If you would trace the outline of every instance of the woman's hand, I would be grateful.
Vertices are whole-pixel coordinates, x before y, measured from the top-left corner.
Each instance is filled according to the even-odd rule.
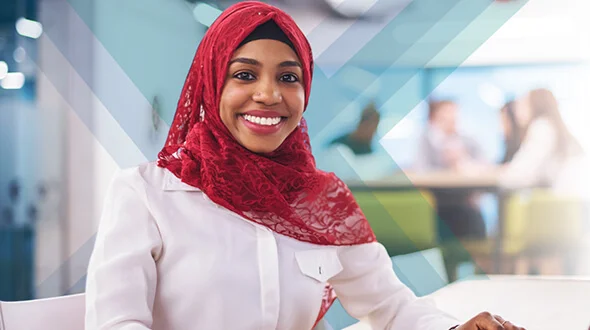
[[[458,330],[525,330],[525,328],[517,326],[497,315],[493,315],[488,312],[482,312],[464,324],[455,329]]]

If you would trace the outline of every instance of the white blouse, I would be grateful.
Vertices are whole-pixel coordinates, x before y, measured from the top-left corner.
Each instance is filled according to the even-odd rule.
[[[590,160],[587,155],[583,154],[572,156],[560,156],[557,152],[558,134],[553,124],[547,118],[539,118],[532,122],[520,147],[513,159],[506,167],[500,178],[501,186],[511,189],[533,187],[540,184],[546,184],[555,192],[570,195],[577,195],[587,199],[590,194],[590,176],[587,169],[590,165]]]
[[[110,186],[88,271],[86,293],[86,329],[213,330],[217,329],[264,330],[310,330],[318,315],[326,281],[331,283],[344,307],[353,317],[367,319],[374,329],[425,330],[446,330],[460,322],[438,311],[429,300],[419,299],[395,277],[390,258],[381,244],[375,243],[352,246],[321,246],[299,241],[273,232],[265,227],[249,221],[214,203],[201,191],[182,182],[171,173],[152,162],[119,172]]]
[[[532,121],[524,139],[518,151],[514,156],[512,161],[508,163],[500,177],[500,183],[502,187],[513,189],[516,188],[529,187],[544,183],[547,184],[552,184],[560,169],[560,159],[556,157],[557,139],[557,132],[549,120],[543,118]]]

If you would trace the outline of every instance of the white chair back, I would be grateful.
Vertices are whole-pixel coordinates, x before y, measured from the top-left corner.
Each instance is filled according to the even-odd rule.
[[[76,294],[67,296],[16,302],[0,302],[0,330],[36,330],[40,329],[49,330],[84,330],[85,308],[85,301],[84,294]]]

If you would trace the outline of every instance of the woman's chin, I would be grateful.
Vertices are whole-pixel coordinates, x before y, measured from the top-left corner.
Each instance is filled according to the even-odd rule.
[[[250,151],[254,153],[261,154],[266,154],[271,153],[277,149],[281,145],[276,143],[270,143],[269,141],[259,142],[253,141],[249,141],[247,142],[241,143],[242,146]]]

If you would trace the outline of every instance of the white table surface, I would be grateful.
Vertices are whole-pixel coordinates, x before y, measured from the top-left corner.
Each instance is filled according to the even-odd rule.
[[[531,330],[553,330],[557,329],[572,330],[588,330],[590,326],[590,278],[548,277],[490,276],[477,278],[453,283],[430,295],[440,309],[456,317],[460,320],[466,321],[480,312],[485,311],[500,315],[514,323]],[[358,323],[345,329],[348,330],[371,330],[369,325],[362,323]]]

